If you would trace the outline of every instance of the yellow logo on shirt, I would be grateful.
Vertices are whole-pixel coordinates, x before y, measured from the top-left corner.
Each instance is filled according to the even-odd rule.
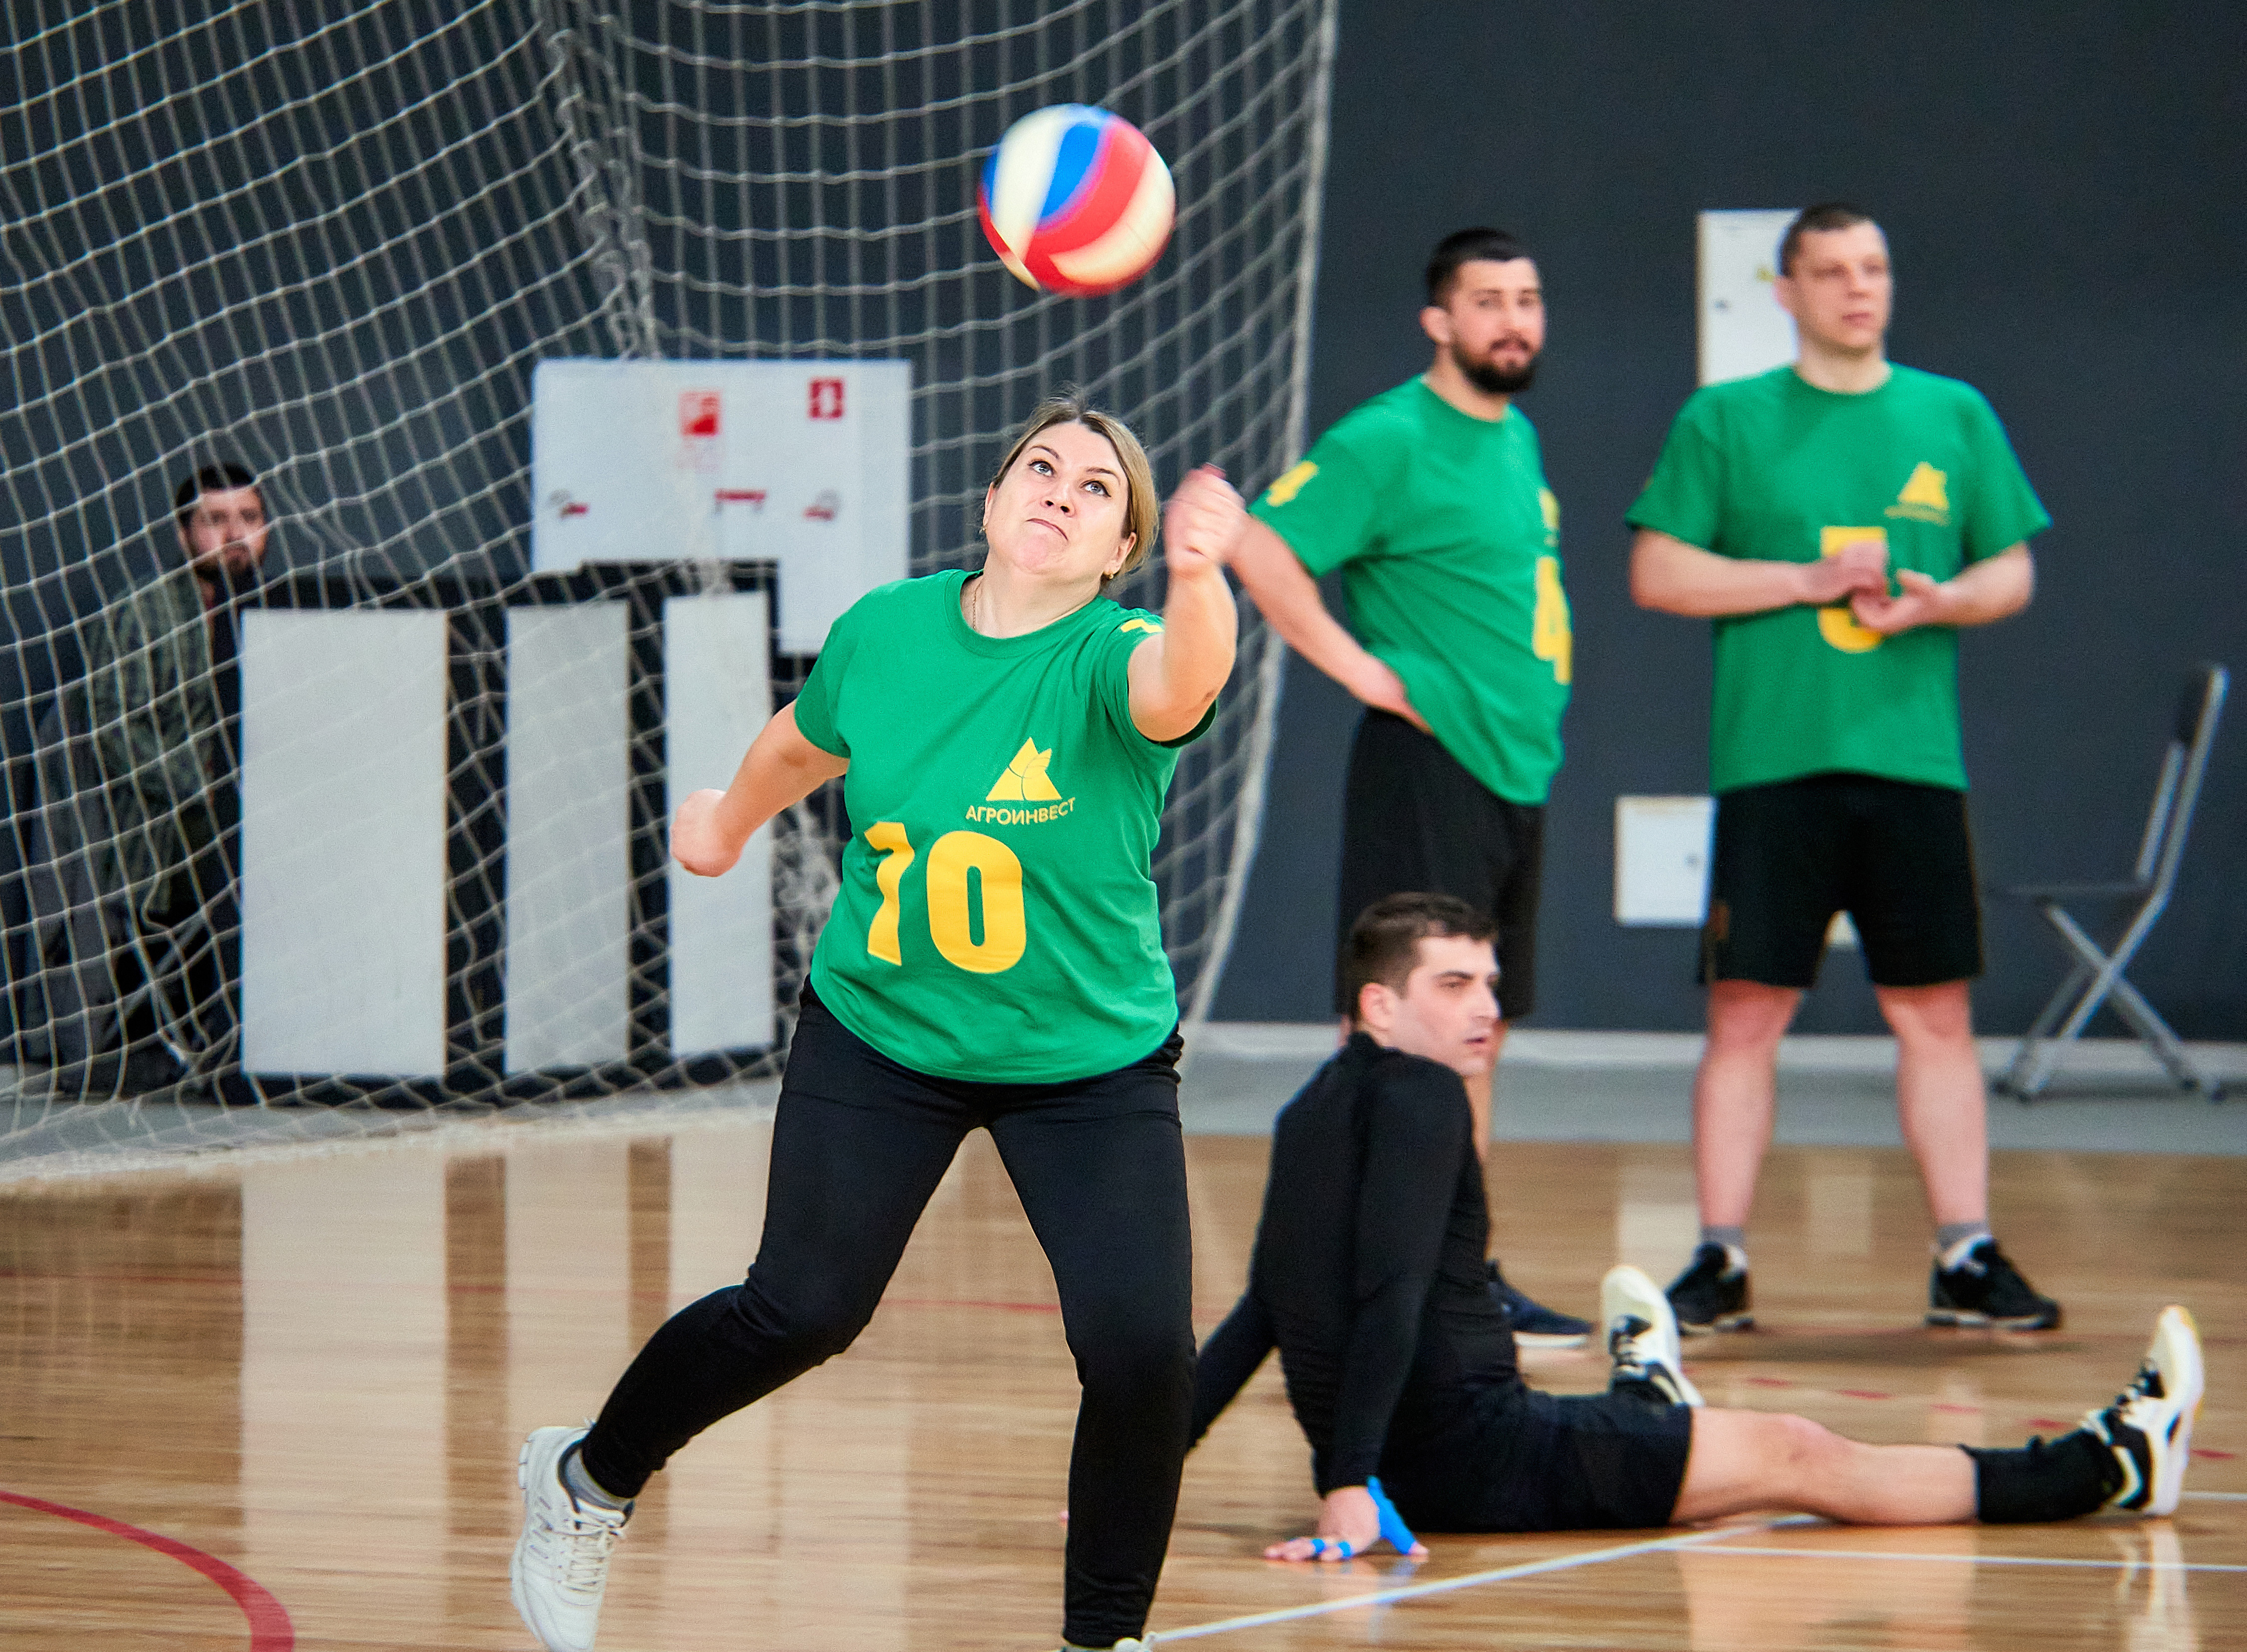
[[[1275,508],[1284,506],[1291,502],[1304,486],[1318,474],[1320,467],[1314,462],[1307,460],[1296,464],[1272,483],[1265,495],[1265,502]]]
[[[1048,773],[1053,750],[1039,750],[1033,738],[1026,740],[986,796],[985,803],[967,808],[965,817],[978,823],[1012,825],[1042,823],[1062,818],[1073,812],[1076,798],[1062,796]],[[1010,803],[1028,806],[1010,808],[991,806]]]
[[[1557,534],[1561,525],[1561,507],[1557,497],[1548,487],[1540,487],[1539,498],[1544,523],[1548,534]]]
[[[1034,739],[1027,739],[988,793],[986,801],[1055,801],[1061,797],[1046,772],[1052,755],[1050,748],[1042,752],[1036,748]]]
[[[1888,508],[1886,514],[1947,527],[1950,518],[1946,473],[1923,461],[1918,463],[1901,490],[1895,503]]]
[[[1121,624],[1117,628],[1118,632],[1144,631],[1151,635],[1159,635],[1163,629],[1160,625],[1143,618],[1133,618]]]

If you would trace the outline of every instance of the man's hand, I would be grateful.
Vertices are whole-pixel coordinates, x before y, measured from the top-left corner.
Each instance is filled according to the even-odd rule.
[[[1857,592],[1851,599],[1851,609],[1858,623],[1868,629],[1886,634],[1895,634],[1920,625],[1950,624],[1953,618],[1951,594],[1944,584],[1917,570],[1902,570],[1896,574],[1902,594],[1890,597],[1885,590]]]
[[[1866,595],[1886,596],[1888,588],[1888,549],[1883,540],[1870,537],[1850,542],[1836,553],[1801,566],[1801,603],[1814,606],[1825,606]]]
[[[1424,733],[1431,733],[1430,726],[1411,704],[1403,680],[1389,666],[1368,652],[1355,666],[1351,677],[1343,684],[1361,702],[1372,708],[1385,711],[1405,720]]]
[[[738,862],[741,845],[728,843],[716,816],[726,795],[722,790],[708,788],[693,791],[681,802],[671,832],[672,856],[688,871],[705,877],[719,877]]]
[[[1165,506],[1163,536],[1167,567],[1173,575],[1194,573],[1225,566],[1231,559],[1248,521],[1244,501],[1216,466],[1205,464],[1187,474]]]
[[[1379,1509],[1367,1486],[1337,1487],[1324,1498],[1315,1536],[1294,1539],[1266,1549],[1265,1558],[1274,1560],[1339,1562],[1365,1553],[1383,1534]],[[1408,1558],[1425,1558],[1425,1546],[1415,1541],[1407,1553]]]

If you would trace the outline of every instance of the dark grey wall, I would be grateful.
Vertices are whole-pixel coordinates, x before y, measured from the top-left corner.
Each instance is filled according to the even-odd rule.
[[[2208,657],[2246,670],[2247,258],[2247,11],[2221,0],[2163,6],[1891,3],[1854,10],[1759,0],[1655,8],[1344,0],[1315,358],[1313,427],[1426,365],[1417,271],[1436,238],[1471,222],[1508,226],[1538,249],[1554,328],[1541,382],[1526,399],[1561,500],[1577,652],[1567,759],[1550,803],[1539,1025],[1682,1029],[1699,1025],[1690,932],[1620,929],[1612,920],[1612,802],[1616,794],[1704,790],[1709,648],[1705,625],[1637,611],[1625,590],[1626,509],[1695,377],[1694,214],[1852,198],[1882,217],[1899,271],[1895,358],[1975,383],[1993,400],[2056,523],[2036,544],[2042,584],[2028,614],[1965,640],[1962,683],[1977,849],[1991,881],[2121,876],[2134,849],[2170,706],[2187,664]],[[1319,1020],[1327,1011],[1340,772],[1356,707],[1317,674],[1291,661],[1267,823],[1218,1014],[1228,1019]],[[2219,743],[2177,899],[2131,973],[2187,1037],[2247,1039],[2247,696]],[[2059,956],[2028,914],[1993,905],[1979,1012],[1984,1031],[2018,1031],[2059,978]],[[1875,1030],[1878,1019],[1854,958],[1833,959],[1798,1024],[1806,1030]]]

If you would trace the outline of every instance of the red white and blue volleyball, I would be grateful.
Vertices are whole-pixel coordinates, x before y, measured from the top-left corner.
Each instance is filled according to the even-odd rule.
[[[1176,197],[1169,170],[1149,140],[1130,123],[1107,111],[1082,104],[1042,108],[1015,121],[985,162],[979,194],[983,231],[1005,266],[1023,283],[1039,290],[1082,297],[1111,293],[1137,278],[1158,259],[1172,228]]]

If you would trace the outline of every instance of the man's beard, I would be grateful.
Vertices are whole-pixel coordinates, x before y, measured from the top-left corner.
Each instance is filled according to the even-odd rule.
[[[1486,359],[1479,361],[1469,358],[1455,343],[1451,346],[1456,365],[1467,380],[1483,393],[1492,395],[1518,393],[1530,387],[1534,379],[1539,356],[1533,351],[1519,367],[1506,368]]]

